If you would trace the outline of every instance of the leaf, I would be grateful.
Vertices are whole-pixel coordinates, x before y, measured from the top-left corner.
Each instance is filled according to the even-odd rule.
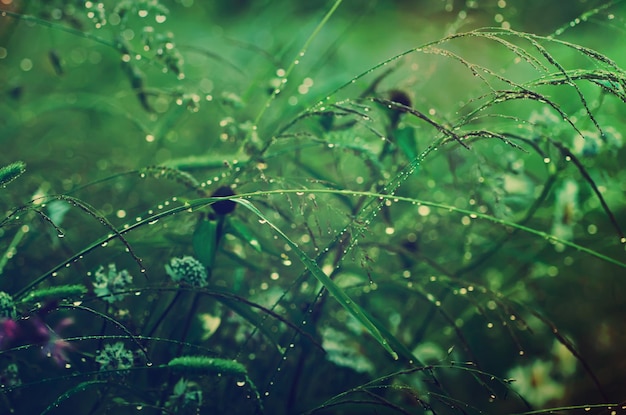
[[[270,226],[281,236],[297,255],[299,259],[307,269],[330,292],[339,303],[343,307],[359,321],[369,332],[391,355],[394,359],[398,360],[398,354],[390,347],[389,342],[382,333],[383,332],[376,323],[371,320],[358,304],[353,301],[342,288],[339,287],[331,278],[326,275],[313,259],[312,259],[303,251],[296,244],[249,201],[241,199],[232,199],[251,211]]]
[[[267,324],[267,322],[264,317],[260,316],[249,307],[244,304],[237,302],[236,300],[223,297],[216,298],[223,304],[237,314],[246,320],[257,329],[272,342],[280,353],[284,353],[284,348],[281,347],[279,333],[272,330]]]
[[[205,266],[210,270],[213,266],[217,247],[217,239],[218,221],[214,220],[201,220],[198,224],[195,230],[192,238],[192,242],[196,258]]]
[[[417,145],[415,136],[415,132],[414,128],[410,127],[403,127],[405,128],[400,128],[395,131],[395,135],[396,141],[398,146],[401,150],[406,156],[408,160],[415,160],[418,156],[417,149]]]
[[[240,220],[233,216],[228,222],[228,228],[227,232],[237,237],[243,241],[247,243],[258,252],[261,253],[263,250],[260,242],[247,226]]]

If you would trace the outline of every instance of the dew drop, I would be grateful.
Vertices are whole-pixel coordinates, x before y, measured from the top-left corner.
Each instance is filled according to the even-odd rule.
[[[236,384],[238,387],[243,387],[246,383],[246,382],[242,380],[243,381],[237,381]]]

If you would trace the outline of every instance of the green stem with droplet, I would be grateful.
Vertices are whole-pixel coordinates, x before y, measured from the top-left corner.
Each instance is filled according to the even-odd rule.
[[[286,81],[298,63],[300,58],[305,55],[305,54],[312,42],[317,36],[321,30],[341,4],[343,0],[337,0],[325,15],[308,38],[307,39],[296,57],[285,71],[283,78]],[[280,84],[282,85],[275,89],[260,110],[254,121],[253,126],[256,127],[280,91],[280,89],[285,84]],[[247,135],[241,148],[244,148],[245,144],[249,141],[254,131],[250,130]]]

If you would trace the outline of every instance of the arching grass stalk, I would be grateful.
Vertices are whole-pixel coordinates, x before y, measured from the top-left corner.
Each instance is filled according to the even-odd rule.
[[[124,332],[138,347],[148,362],[150,361],[146,347],[121,323],[115,319],[106,314],[100,312],[89,307],[81,305],[59,305],[58,308],[63,310],[63,308],[68,309],[85,311],[95,315],[102,319],[106,322],[110,322]]]
[[[389,200],[427,206],[467,215],[471,218],[487,220],[508,227],[521,230],[555,243],[560,243],[626,269],[626,263],[604,255],[594,250],[569,241],[558,238],[548,233],[541,231],[507,220],[494,217],[490,215],[436,202],[373,192],[330,189],[281,189],[275,190],[241,194],[236,198],[230,198],[250,210],[261,219],[265,220],[298,254],[298,258],[305,266],[340,302],[343,307],[358,320],[393,357],[398,358],[397,353],[389,346],[389,340],[385,338],[378,325],[371,321],[343,290],[336,285],[320,268],[315,261],[310,258],[275,225],[270,222],[253,204],[246,199],[256,196],[265,196],[273,194],[302,193],[338,194],[359,197],[366,196],[378,201]],[[17,293],[16,298],[25,293],[51,276],[53,272],[60,270],[68,263],[90,252],[103,244],[137,228],[159,219],[183,212],[203,208],[225,198],[204,198],[187,201],[180,206],[147,217],[120,230],[116,233],[105,236],[38,278]]]
[[[396,361],[399,358],[398,353],[390,347],[390,342],[378,325],[368,317],[358,304],[351,299],[344,290],[339,287],[331,278],[324,273],[317,263],[299,248],[297,244],[290,239],[279,227],[275,225],[248,200],[240,199],[232,199],[242,205],[254,213],[267,224],[275,230],[296,253],[299,259],[311,274],[313,274],[347,311],[355,317],[370,333]]]
[[[373,192],[348,190],[328,189],[311,189],[303,188],[301,189],[285,189],[246,193],[239,194],[237,198],[250,198],[256,196],[264,196],[274,194],[287,194],[291,193],[296,194],[310,194],[314,193],[321,194],[338,194],[352,196],[366,196],[380,200],[390,200],[394,202],[406,202],[415,205],[421,205],[449,211],[469,216],[473,219],[482,219],[507,227],[518,229],[554,243],[559,243],[623,268],[626,268],[626,263],[607,256],[599,252],[570,241],[559,238],[547,232],[542,231],[508,220],[495,217],[484,213],[473,211],[442,203],[425,200]],[[245,200],[234,198],[239,203],[247,201]],[[618,239],[621,244],[626,242]]]

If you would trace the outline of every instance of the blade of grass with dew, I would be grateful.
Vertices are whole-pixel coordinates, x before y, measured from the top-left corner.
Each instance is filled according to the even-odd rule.
[[[329,277],[325,274],[315,261],[311,259],[308,255],[279,228],[275,225],[249,201],[241,199],[232,199],[252,212],[269,225],[274,231],[280,235],[293,250],[297,254],[298,258],[312,275],[332,294],[342,307],[343,307],[359,321],[393,358],[397,360],[398,356],[397,352],[392,349],[389,341],[383,334],[383,330],[381,330],[354,301]]]
[[[183,170],[190,170],[210,168],[219,168],[224,167],[225,159],[231,165],[238,165],[245,164],[248,160],[248,156],[242,153],[238,153],[237,155],[230,155],[210,153],[210,154],[197,155],[171,159],[170,159],[160,164],[165,167]]]
[[[220,296],[216,298],[225,306],[244,319],[250,324],[260,331],[266,338],[270,340],[279,353],[285,353],[285,348],[280,345],[280,340],[278,332],[273,332],[266,324],[264,318],[253,312],[250,308],[243,304],[238,302],[234,299],[223,296]]]
[[[542,231],[507,220],[498,218],[487,214],[460,208],[450,205],[430,201],[380,193],[350,190],[318,189],[304,189],[284,189],[261,192],[264,195],[275,194],[298,193],[322,193],[343,194],[353,196],[367,196],[380,200],[387,200],[406,202],[416,205],[422,205],[467,215],[474,219],[482,219],[508,227],[514,228],[540,237],[554,243],[559,243],[623,268],[626,268],[626,263],[610,257],[592,249],[557,237],[547,232]],[[238,195],[242,197],[249,197],[262,194],[252,193]],[[623,244],[626,242],[619,240],[617,241]]]
[[[289,66],[285,71],[283,78],[286,82],[290,76],[292,72],[297,65],[301,57],[305,55],[310,45],[325,25],[341,4],[343,0],[336,0],[317,26],[305,42],[303,46],[300,50],[297,57],[293,60]],[[271,105],[280,91],[280,87],[272,92],[265,105],[261,109],[255,118],[253,124],[254,126],[258,126],[266,111]],[[251,130],[247,135],[240,148],[243,149],[251,139],[253,130]]]
[[[67,391],[60,396],[42,412],[41,411],[40,415],[44,415],[54,410],[59,408],[60,404],[64,401],[70,398],[74,395],[83,391],[93,386],[101,386],[110,384],[110,382],[105,380],[93,380],[91,381],[85,381],[80,383]]]

